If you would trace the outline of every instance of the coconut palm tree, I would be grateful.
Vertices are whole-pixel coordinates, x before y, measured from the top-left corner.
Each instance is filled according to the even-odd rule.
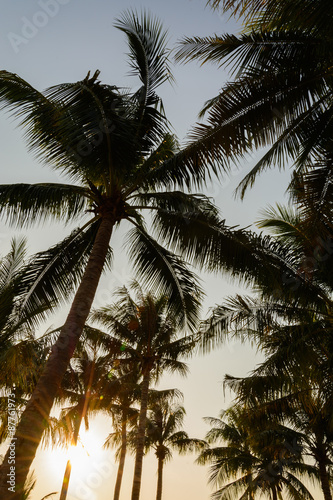
[[[320,173],[309,173],[294,194],[298,207],[298,211],[280,207],[266,211],[265,218],[261,222],[261,226],[274,232],[277,243],[274,253],[279,256],[284,272],[279,275],[284,278],[284,286],[260,288],[257,297],[234,297],[216,309],[203,328],[218,340],[229,331],[242,338],[251,338],[268,358],[246,379],[227,378],[227,382],[236,390],[238,398],[252,411],[256,420],[261,412],[283,422],[287,422],[298,432],[306,453],[314,459],[320,476],[321,486],[326,500],[331,500],[332,428],[332,403],[333,392],[331,372],[332,360],[332,275],[331,271],[332,253],[331,203],[328,196],[322,196],[323,186]],[[290,279],[294,274],[298,270],[297,280]],[[308,284],[307,290],[302,286]]]
[[[165,398],[158,397],[156,402],[151,405],[148,411],[146,438],[146,450],[153,449],[158,461],[156,500],[161,500],[162,496],[163,476],[164,463],[172,458],[172,448],[183,454],[190,452],[202,450],[206,445],[205,441],[194,438],[189,438],[188,434],[182,429],[186,412],[184,407],[176,404],[172,404]]]
[[[259,422],[261,418],[270,418],[277,422],[286,423],[297,432],[297,439],[303,450],[302,455],[311,457],[317,469],[325,500],[331,500],[333,444],[332,410],[333,392],[331,372],[332,356],[332,337],[330,329],[326,330],[322,323],[308,319],[308,324],[278,324],[271,322],[269,328],[269,334],[261,338],[260,347],[267,357],[249,376],[242,379],[228,376],[225,383],[236,391],[238,401],[247,406],[247,419]]]
[[[236,78],[221,89],[220,94],[208,102],[203,111],[209,110],[208,119],[209,127],[199,127],[195,131],[198,140],[209,133],[212,141],[218,141],[228,135],[239,142],[234,151],[240,159],[243,152],[265,147],[266,151],[249,173],[245,176],[238,188],[242,196],[247,188],[253,185],[258,173],[270,167],[283,167],[290,161],[294,162],[295,169],[305,171],[314,158],[320,159],[323,152],[331,147],[333,107],[332,102],[333,84],[331,70],[333,51],[331,28],[333,17],[333,8],[328,0],[309,1],[293,0],[269,0],[264,3],[256,0],[210,0],[208,4],[240,17],[243,22],[243,31],[241,35],[225,34],[220,36],[200,37],[187,37],[180,42],[177,58],[184,61],[196,59],[205,63],[210,61],[231,69]]]
[[[159,22],[145,14],[139,17],[128,11],[115,25],[127,35],[130,48],[130,61],[133,71],[140,78],[141,88],[133,93],[124,93],[114,86],[103,84],[98,80],[98,71],[75,84],[61,84],[41,93],[17,75],[4,71],[0,71],[0,98],[2,106],[13,111],[15,115],[22,118],[21,124],[25,129],[30,148],[43,160],[76,182],[76,184],[21,184],[0,186],[0,210],[9,222],[20,225],[55,219],[74,222],[83,217],[83,226],[72,233],[62,245],[62,255],[68,263],[68,255],[79,255],[84,246],[82,274],[69,314],[37,385],[17,428],[16,465],[17,493],[22,487],[42,434],[55,397],[90,310],[101,274],[110,255],[109,243],[112,235],[121,222],[133,225],[126,242],[130,258],[138,274],[169,297],[168,307],[177,313],[178,325],[193,328],[197,319],[198,287],[195,279],[172,249],[185,253],[202,264],[209,253],[210,239],[218,227],[223,234],[224,224],[220,221],[216,210],[206,197],[174,190],[205,182],[208,167],[217,159],[216,150],[207,149],[206,153],[193,146],[177,153],[175,140],[167,131],[167,121],[156,92],[157,87],[171,78],[165,43],[166,36]],[[160,244],[147,231],[142,214],[148,210],[152,212],[153,226]],[[7,491],[8,456],[4,459],[0,474],[0,490]],[[67,288],[64,278],[59,286],[61,291]],[[226,246],[231,241],[227,229]]]
[[[119,342],[116,347],[110,338],[102,335],[102,333],[86,325],[84,329],[83,337],[80,341],[68,368],[62,381],[61,388],[56,399],[63,406],[58,425],[60,425],[60,434],[62,427],[68,436],[71,445],[76,446],[80,438],[79,434],[81,426],[83,422],[87,431],[89,428],[89,418],[104,409],[107,402],[104,398],[105,388],[105,381],[110,371],[111,365],[110,359],[112,355],[115,356],[119,348]],[[71,473],[71,461],[68,459],[61,489],[60,500],[66,500]],[[114,391],[113,397],[117,393]]]
[[[313,500],[312,495],[299,478],[303,476],[315,477],[315,472],[312,466],[308,466],[303,463],[299,447],[291,447],[286,445],[286,437],[294,434],[290,429],[274,426],[267,421],[265,426],[260,421],[260,427],[252,420],[248,421],[246,410],[239,407],[232,407],[226,411],[221,413],[220,418],[208,418],[204,419],[213,427],[206,435],[208,443],[221,443],[221,445],[213,448],[205,449],[196,460],[200,464],[211,464],[210,473],[210,481],[216,485],[219,489],[211,496],[216,499],[253,499],[261,497],[263,493],[273,500],[282,499],[285,491],[288,498]]]
[[[130,405],[140,402],[141,390],[138,380],[139,379],[134,366],[134,371],[127,372],[123,375],[117,378],[113,370],[111,381],[111,388],[114,383],[120,384],[119,390],[115,399],[115,402],[108,407],[111,415],[114,431],[110,433],[104,445],[105,448],[112,447],[116,447],[116,458],[119,462],[114,492],[114,500],[119,499],[127,451],[136,454],[137,427],[139,412],[137,408]],[[176,397],[180,397],[180,392],[174,389],[159,391],[154,389],[149,389],[148,402],[148,409],[151,405],[151,401],[157,398],[172,399]],[[124,367],[118,365],[115,371],[121,373]]]
[[[177,317],[168,312],[168,299],[164,296],[156,298],[151,293],[145,294],[136,282],[133,287],[137,295],[136,299],[132,298],[128,289],[124,287],[118,291],[120,298],[114,305],[100,309],[92,314],[92,319],[107,327],[111,335],[125,343],[124,358],[123,362],[127,361],[130,367],[134,364],[138,367],[142,378],[139,416],[136,440],[136,450],[132,496],[132,500],[139,500],[145,437],[149,390],[152,381],[157,381],[160,375],[165,371],[176,372],[184,376],[187,372],[187,365],[179,359],[191,354],[195,346],[196,334],[177,339],[178,325]]]
[[[238,388],[239,398],[243,401],[252,401],[248,406],[248,418],[260,421],[264,415],[268,415],[277,422],[287,423],[295,432],[303,457],[311,457],[314,464],[313,469],[321,486],[324,500],[332,500],[332,434],[331,413],[332,395],[327,396],[319,391],[312,380],[306,384],[304,373],[301,381],[295,377],[285,377],[283,382],[280,374],[280,389],[276,387],[274,383],[269,388],[270,377],[257,374],[260,369],[264,374],[264,367],[262,366],[247,379],[239,379],[235,381],[231,376],[226,383]],[[294,442],[290,441],[289,446],[293,446]],[[256,406],[253,405],[256,399]]]

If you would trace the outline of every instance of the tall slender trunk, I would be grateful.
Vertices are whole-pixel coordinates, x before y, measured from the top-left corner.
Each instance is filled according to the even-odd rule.
[[[65,471],[63,479],[62,487],[59,500],[64,500],[66,499],[69,485],[69,482],[71,474],[71,468],[72,468],[70,459],[67,462]]]
[[[272,493],[272,500],[277,500],[277,495],[276,486],[273,485],[271,489]]]
[[[85,419],[88,408],[91,396],[91,390],[93,379],[95,366],[95,362],[92,360],[89,377],[88,384],[84,395],[84,399],[82,409],[78,418],[75,426],[71,444],[76,447],[77,445],[80,429],[82,421]],[[61,492],[59,500],[66,500],[68,491],[71,472],[72,468],[70,458],[67,462],[63,480]]]
[[[148,402],[148,395],[150,379],[150,370],[151,369],[147,368],[144,373],[141,389],[141,401],[140,408],[139,421],[137,435],[136,448],[136,452],[133,481],[132,494],[131,500],[139,500],[141,484],[142,470],[145,437],[146,423],[147,410]]]
[[[121,448],[118,468],[116,482],[114,492],[114,500],[119,500],[121,486],[124,468],[127,448],[127,414],[122,414],[121,435]]]
[[[0,469],[0,499],[4,499],[9,497],[13,500],[19,499],[32,462],[41,439],[56,395],[58,391],[63,377],[81,334],[92,304],[104,265],[114,224],[114,219],[105,215],[102,220],[81,282],[76,293],[68,316],[57,341],[53,347],[44,370],[24,411],[17,427],[15,436],[12,442],[12,447],[8,449]],[[14,490],[8,491],[9,484],[7,483],[9,475],[12,471],[10,463],[14,456],[15,485]]]
[[[62,487],[59,500],[66,500],[68,491],[72,467],[70,459],[68,459],[63,479],[62,486]],[[78,420],[78,421],[74,430],[74,435],[72,441],[72,443],[75,447],[77,444],[78,438],[80,426],[81,426],[82,418],[82,414]]]
[[[156,500],[161,500],[162,496],[163,476],[163,471],[164,459],[160,457],[158,457],[158,470],[157,483],[157,487]]]
[[[324,497],[325,500],[332,500],[332,496],[331,491],[329,477],[328,472],[326,468],[326,459],[324,460],[318,460],[320,479],[321,485]]]

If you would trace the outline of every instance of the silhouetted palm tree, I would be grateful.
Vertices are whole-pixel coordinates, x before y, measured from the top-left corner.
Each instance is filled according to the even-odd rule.
[[[194,438],[189,438],[188,434],[181,429],[184,423],[185,409],[183,406],[172,404],[166,399],[157,395],[157,399],[148,410],[146,437],[146,449],[148,450],[152,448],[155,452],[158,462],[156,500],[161,500],[162,496],[163,476],[163,468],[166,461],[172,459],[172,448],[183,454],[190,452],[203,450],[207,442]]]
[[[207,103],[205,110],[209,109],[208,120],[209,126],[197,128],[196,133],[198,140],[209,135],[213,143],[226,139],[228,145],[232,142],[232,153],[241,159],[244,152],[269,146],[262,157],[245,177],[238,187],[242,195],[254,182],[258,173],[270,167],[283,167],[291,159],[296,170],[306,171],[313,159],[318,158],[327,150],[332,150],[333,86],[331,67],[333,56],[332,32],[333,8],[329,0],[306,1],[298,0],[268,0],[263,3],[256,0],[210,0],[209,5],[240,17],[243,23],[243,32],[238,36],[231,34],[216,35],[205,37],[187,37],[180,44],[178,59],[187,61],[196,59],[205,63],[209,61],[232,69],[235,78],[221,89],[220,94]]]
[[[111,417],[114,431],[108,435],[104,447],[118,447],[116,457],[119,462],[114,492],[114,500],[119,500],[120,492],[124,470],[128,444],[128,428],[134,428],[137,424],[139,410],[132,405],[140,400],[139,372],[134,367],[126,368],[119,364],[116,368],[112,370],[112,375],[107,384],[104,385],[104,393],[110,389],[113,394],[116,390],[116,396],[113,395],[113,400],[107,407]]]
[[[175,140],[168,132],[168,123],[156,91],[157,87],[171,78],[165,42],[166,36],[159,22],[144,14],[139,18],[129,11],[115,25],[127,35],[130,49],[130,65],[142,83],[140,89],[133,93],[124,93],[115,87],[98,82],[98,72],[74,84],[61,84],[41,93],[17,75],[4,71],[0,72],[0,98],[3,107],[7,107],[20,117],[31,149],[54,168],[75,180],[77,184],[21,184],[0,186],[0,209],[10,222],[21,225],[52,219],[60,219],[68,222],[83,218],[83,227],[74,231],[60,246],[53,248],[53,259],[49,264],[63,260],[67,264],[72,255],[81,256],[81,281],[76,273],[78,287],[70,312],[39,381],[17,428],[16,467],[17,495],[24,482],[44,429],[44,422],[50,412],[53,402],[90,310],[101,274],[110,255],[109,243],[112,235],[121,222],[131,223],[133,227],[129,234],[127,245],[132,263],[144,280],[169,296],[169,309],[177,313],[178,323],[193,328],[197,320],[198,297],[196,280],[177,256],[163,244],[190,255],[202,264],[209,252],[209,237],[217,227],[224,227],[215,208],[206,197],[174,190],[201,184],[206,179],[207,170],[219,156],[210,149],[203,151],[193,145],[178,153]],[[142,213],[151,211],[155,231],[162,245],[147,232]],[[0,489],[7,491],[7,458],[4,459],[0,476]],[[61,296],[67,291],[68,280],[63,277],[57,285]],[[55,273],[52,283],[56,283],[58,277]]]
[[[211,496],[216,499],[226,500],[239,499],[252,499],[259,498],[264,493],[272,500],[282,499],[284,490],[289,498],[296,500],[304,499],[313,500],[312,495],[300,480],[302,476],[315,477],[315,472],[312,467],[303,463],[299,448],[287,446],[286,436],[293,435],[292,430],[271,425],[267,421],[265,426],[261,420],[259,427],[254,421],[246,419],[246,411],[235,407],[221,413],[220,418],[209,418],[205,419],[213,426],[206,436],[208,443],[221,443],[220,446],[204,450],[196,461],[200,464],[211,464],[210,473],[210,482],[214,483],[219,489]]]
[[[93,314],[92,319],[100,322],[103,326],[108,328],[109,333],[114,337],[124,342],[125,346],[123,363],[127,360],[129,367],[135,365],[142,376],[140,406],[136,443],[136,453],[132,494],[132,500],[138,500],[140,492],[142,467],[144,448],[149,389],[152,381],[157,380],[164,371],[177,372],[182,375],[187,374],[187,367],[184,362],[180,361],[181,357],[190,355],[195,347],[195,335],[191,335],[181,338],[177,338],[178,332],[178,320],[176,315],[168,312],[168,299],[163,296],[156,298],[150,294],[145,294],[136,283],[134,287],[138,297],[134,300],[125,287],[119,290],[120,300],[112,306],[103,308]]]

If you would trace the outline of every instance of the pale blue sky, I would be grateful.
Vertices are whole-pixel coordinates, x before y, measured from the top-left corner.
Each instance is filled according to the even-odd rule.
[[[110,1],[100,0],[2,0],[0,22],[0,67],[18,74],[40,90],[57,83],[81,80],[89,71],[101,70],[100,80],[118,86],[135,87],[138,83],[135,78],[128,76],[125,36],[113,26],[114,19],[128,8],[147,9],[160,18],[170,35],[170,49],[182,36],[219,34],[236,30],[236,23],[205,7],[205,0]],[[223,396],[222,383],[224,374],[244,375],[255,363],[253,351],[247,346],[231,343],[210,355],[190,361],[191,374],[186,381],[167,377],[163,382],[164,387],[178,386],[185,394],[185,405],[187,412],[186,428],[192,436],[203,437],[207,429],[201,419],[205,416],[216,416],[231,398]],[[209,65],[202,67],[195,63],[184,66],[175,64],[173,71],[176,81],[173,86],[164,85],[160,90],[168,117],[179,139],[183,140],[190,127],[196,121],[198,112],[206,100],[216,94],[228,75],[223,70]],[[258,209],[264,205],[280,200],[287,184],[287,177],[276,172],[262,177],[243,203],[233,199],[233,190],[250,166],[250,162],[245,162],[227,179],[213,183],[205,192],[214,197],[229,225],[248,225],[256,219]],[[0,146],[1,183],[59,181],[58,175],[37,163],[27,151],[21,132],[15,128],[15,122],[2,112],[0,116]],[[210,489],[206,486],[207,474],[205,469],[193,466],[193,456],[176,459],[166,467],[164,500],[208,500]],[[125,261],[119,259],[116,263],[114,273],[105,277],[98,291],[95,305],[100,306],[111,300],[113,287],[124,284],[132,277]],[[54,472],[43,454],[38,463],[38,486],[31,500],[40,500],[41,496],[60,489],[60,472]],[[59,240],[65,234],[60,224],[29,230],[28,242],[31,252],[43,249]],[[204,312],[237,288],[220,276],[206,277],[207,298],[204,304]],[[113,487],[113,474],[99,487],[91,487],[89,492],[76,495],[74,485],[70,499],[110,500]],[[155,498],[155,459],[151,457],[145,467],[142,500]],[[7,251],[13,231],[0,222],[0,255]],[[131,469],[127,468],[128,478],[121,499],[129,498],[131,479]],[[52,320],[58,322],[65,311]],[[106,425],[99,423],[99,429]]]

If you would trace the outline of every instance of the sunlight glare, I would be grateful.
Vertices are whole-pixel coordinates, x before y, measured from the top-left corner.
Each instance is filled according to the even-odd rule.
[[[67,460],[71,460],[72,470],[72,476],[71,481],[75,478],[84,478],[92,469],[92,467],[102,461],[106,453],[102,448],[104,440],[98,433],[93,430],[86,431],[83,426],[80,431],[79,440],[76,446],[71,446],[67,449],[53,449],[48,455],[49,460],[52,468],[60,478],[62,476],[66,466]]]

